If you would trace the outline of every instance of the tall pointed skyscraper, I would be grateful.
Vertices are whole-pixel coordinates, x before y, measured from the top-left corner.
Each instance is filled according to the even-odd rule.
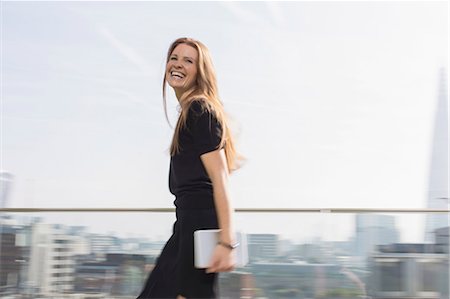
[[[448,124],[448,112],[447,73],[445,68],[441,68],[439,75],[438,105],[436,110],[434,131],[430,169],[429,178],[429,186],[427,202],[427,208],[436,209],[449,209],[449,178],[448,173],[449,169],[448,156],[449,155],[448,148],[449,139]],[[449,226],[449,214],[429,214],[426,218],[425,242],[430,242],[434,241],[434,230],[438,228]]]

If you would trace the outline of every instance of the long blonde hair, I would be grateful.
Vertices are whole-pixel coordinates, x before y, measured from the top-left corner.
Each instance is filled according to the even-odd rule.
[[[216,76],[209,51],[205,45],[195,39],[183,37],[175,40],[170,46],[167,55],[166,66],[174,49],[180,44],[185,44],[190,46],[197,50],[198,55],[197,68],[198,70],[195,85],[186,91],[179,100],[181,111],[174,133],[170,149],[171,157],[180,151],[179,136],[181,129],[186,126],[187,113],[191,104],[195,100],[201,100],[202,107],[215,115],[222,128],[222,134],[219,148],[224,147],[228,169],[230,173],[236,169],[240,168],[243,157],[237,153],[234,144],[234,139],[230,131],[228,124],[228,119],[224,110],[223,105],[219,97],[218,92]],[[166,89],[167,73],[165,70],[163,81],[163,101],[166,118],[169,122],[167,112]]]

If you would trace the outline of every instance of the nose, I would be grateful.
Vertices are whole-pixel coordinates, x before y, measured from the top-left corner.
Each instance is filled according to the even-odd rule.
[[[177,68],[177,69],[182,67],[182,65],[180,61],[176,61],[174,64],[174,67]]]

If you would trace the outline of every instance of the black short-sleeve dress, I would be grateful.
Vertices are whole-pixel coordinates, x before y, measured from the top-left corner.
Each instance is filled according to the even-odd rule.
[[[150,274],[138,299],[151,298],[174,298],[178,295],[188,298],[217,298],[218,294],[217,285],[217,273],[206,273],[204,269],[194,268],[193,234],[196,229],[214,229],[219,227],[213,197],[212,183],[200,158],[202,154],[218,149],[221,139],[222,129],[214,113],[206,110],[204,100],[194,100],[189,107],[186,125],[180,132],[179,139],[180,151],[170,159],[169,184],[170,193],[175,194],[176,220],[173,226],[173,233],[157,259],[155,267]]]

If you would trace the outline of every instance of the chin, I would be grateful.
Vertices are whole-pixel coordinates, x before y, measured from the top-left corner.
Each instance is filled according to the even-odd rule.
[[[174,88],[178,88],[183,87],[179,84],[176,84],[175,82],[175,84],[169,81],[167,82],[170,87]]]

